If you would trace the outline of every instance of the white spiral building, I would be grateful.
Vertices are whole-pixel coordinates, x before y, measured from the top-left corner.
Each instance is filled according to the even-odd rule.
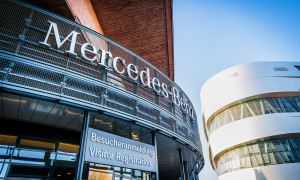
[[[268,179],[273,180],[295,180],[300,178],[300,62],[256,62],[235,66],[223,71],[214,76],[206,82],[201,91],[202,114],[205,133],[207,139],[209,143],[210,161],[220,180],[228,180],[253,179],[264,180]]]

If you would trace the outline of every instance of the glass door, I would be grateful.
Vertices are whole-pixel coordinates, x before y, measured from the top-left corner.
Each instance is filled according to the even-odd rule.
[[[155,180],[155,173],[132,169],[128,168],[113,166],[99,164],[93,163],[89,163],[88,178],[90,180]]]
[[[8,171],[11,158],[11,156],[13,152],[15,145],[17,137],[18,136],[4,135],[0,135],[0,179],[4,179]]]
[[[18,137],[14,136],[0,135],[0,180],[6,176],[16,178],[46,179],[69,180],[73,180],[75,176],[77,157],[79,149],[79,145],[70,144],[59,142],[54,142],[26,137]],[[1,143],[2,136],[5,137],[6,141]],[[14,146],[11,144],[15,144]]]
[[[47,178],[51,178],[53,174],[55,161],[56,157],[56,152],[57,144],[52,142],[47,142],[38,140],[34,140],[25,138],[18,138],[17,141],[16,146],[13,152],[10,169],[9,176],[12,177],[24,177]]]

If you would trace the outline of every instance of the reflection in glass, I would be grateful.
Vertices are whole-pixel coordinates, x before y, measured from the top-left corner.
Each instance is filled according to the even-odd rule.
[[[13,153],[13,149],[17,138],[16,136],[4,135],[0,135],[0,178],[4,178],[8,170],[9,165],[10,161],[11,154]]]
[[[138,170],[131,169],[122,167],[113,166],[103,165],[101,164],[89,163],[89,170],[88,179],[101,180],[155,180],[155,173]]]
[[[96,129],[113,134],[130,139],[149,144],[153,144],[152,132],[151,130],[126,121],[121,121],[117,118],[116,118],[109,116],[103,114],[91,113],[89,127]]]
[[[58,151],[60,152],[75,153],[75,154],[79,152],[79,145],[76,145],[64,143],[59,143]]]
[[[6,178],[6,176],[11,177],[19,177],[55,179],[70,180],[74,179],[76,167],[77,157],[79,146],[71,144],[47,142],[38,140],[26,139],[20,137],[5,135],[0,135],[0,179]]]
[[[232,150],[226,153],[219,158],[217,162],[217,172],[219,175],[236,170],[241,169],[262,166],[273,165],[287,163],[291,163],[300,162],[300,138],[294,138],[292,139],[285,139],[273,140],[256,143],[251,144]]]
[[[297,97],[277,97],[257,99],[241,103],[231,107],[221,112],[212,119],[211,122],[209,129],[210,134],[214,131],[220,127],[229,123],[249,117],[250,117],[267,114],[276,113],[300,112],[300,96],[295,96]]]
[[[52,166],[55,158],[55,153],[53,152],[42,151],[36,150],[30,150],[26,149],[16,148],[14,151],[14,153],[12,159],[12,163],[20,163],[27,164],[44,165],[48,165]]]

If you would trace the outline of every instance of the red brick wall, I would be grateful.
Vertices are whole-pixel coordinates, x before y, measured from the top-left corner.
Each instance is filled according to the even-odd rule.
[[[150,62],[157,67],[172,79],[174,78],[173,40],[172,19],[172,4],[171,0],[91,0],[94,9],[103,31],[104,35],[130,49]]]

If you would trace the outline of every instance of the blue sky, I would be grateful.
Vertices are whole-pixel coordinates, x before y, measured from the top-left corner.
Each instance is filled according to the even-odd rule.
[[[198,116],[201,140],[206,162],[204,169],[200,173],[200,180],[210,180],[218,178],[209,163],[208,152],[208,146],[204,136],[201,120],[200,90],[205,81],[215,74],[232,66],[249,62],[260,61],[300,61],[300,0],[173,0],[174,39],[175,71],[175,82],[182,88],[192,101],[196,110]]]

